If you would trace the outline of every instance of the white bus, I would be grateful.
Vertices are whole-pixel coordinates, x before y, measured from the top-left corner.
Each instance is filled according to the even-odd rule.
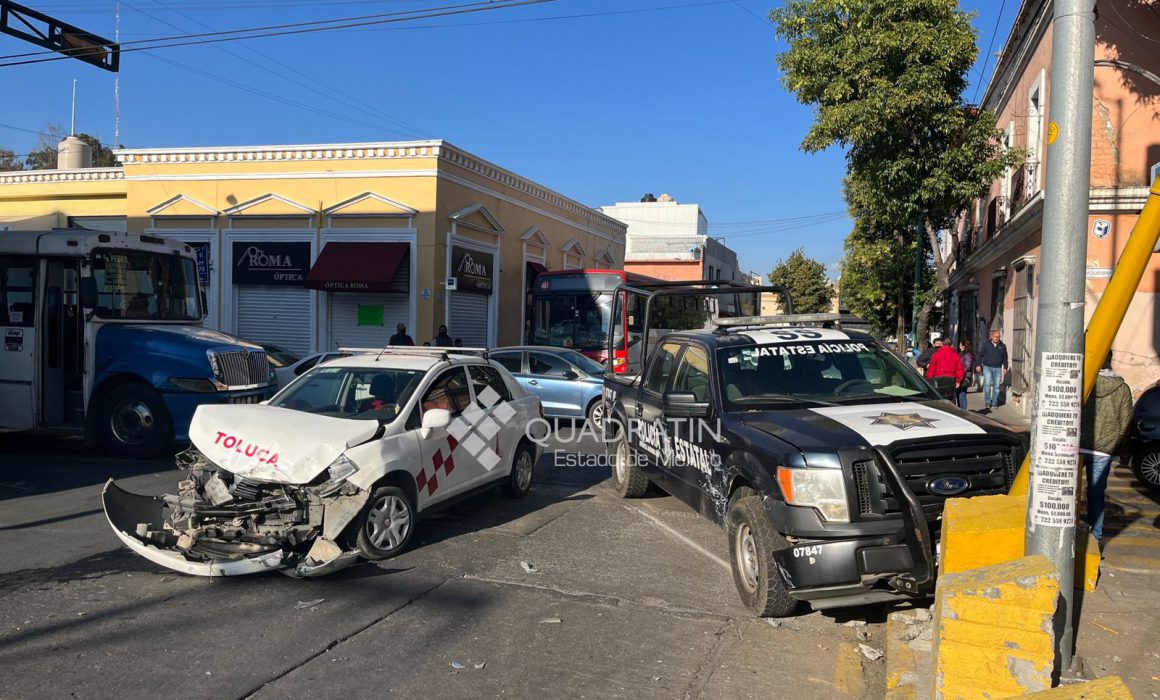
[[[0,234],[0,333],[4,344],[0,354],[0,428],[84,431],[88,439],[121,456],[145,457],[161,453],[175,440],[185,441],[193,412],[200,403],[259,402],[272,395],[275,385],[273,371],[260,346],[200,326],[205,313],[195,253],[184,243],[152,236],[73,229],[44,232],[7,232]]]

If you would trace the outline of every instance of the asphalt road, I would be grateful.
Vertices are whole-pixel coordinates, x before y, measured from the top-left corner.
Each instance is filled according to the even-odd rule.
[[[170,573],[121,547],[100,511],[100,485],[111,475],[133,492],[171,492],[179,478],[171,460],[122,461],[85,449],[76,441],[54,437],[0,434],[0,697],[196,698],[334,696],[356,698],[395,693],[407,696],[704,697],[881,697],[884,687],[883,661],[865,661],[857,644],[883,648],[886,608],[871,607],[827,615],[806,612],[775,625],[753,618],[739,603],[728,568],[723,531],[663,493],[622,501],[603,483],[609,474],[596,456],[584,467],[562,465],[565,453],[602,454],[602,448],[587,440],[548,453],[538,462],[534,490],[525,500],[507,500],[496,491],[473,497],[421,523],[409,550],[391,561],[356,566],[329,577],[301,581],[274,574],[232,579],[205,579]]]

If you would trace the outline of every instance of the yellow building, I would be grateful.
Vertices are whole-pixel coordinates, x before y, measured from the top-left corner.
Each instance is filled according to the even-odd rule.
[[[468,347],[522,343],[530,279],[540,270],[580,267],[623,268],[625,224],[443,141],[430,141],[278,146],[140,149],[117,151],[122,167],[0,173],[0,230],[41,230],[72,225],[168,236],[194,245],[201,255],[203,280],[209,296],[207,326],[302,352],[346,346],[382,346],[401,322],[418,343],[431,339],[441,323]]]

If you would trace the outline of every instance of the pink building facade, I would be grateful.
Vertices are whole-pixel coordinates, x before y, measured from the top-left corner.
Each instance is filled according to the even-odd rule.
[[[959,250],[951,280],[949,336],[981,343],[993,329],[1001,330],[1011,357],[1012,370],[1009,400],[1029,414],[1034,380],[1033,373],[1045,165],[1051,156],[1052,124],[1048,107],[1051,87],[1052,7],[1050,0],[1024,0],[980,106],[996,113],[1008,146],[1028,152],[1024,164],[1011,169],[993,184],[987,196],[972,203],[959,228]],[[1160,165],[1160,85],[1153,80],[1160,72],[1160,53],[1155,48],[1160,36],[1160,15],[1142,5],[1101,2],[1096,32],[1091,178],[1085,271],[1086,318],[1090,318],[1125,245]],[[1160,285],[1160,256],[1154,256],[1113,346],[1112,364],[1137,394],[1160,378],[1160,306],[1155,302]]]

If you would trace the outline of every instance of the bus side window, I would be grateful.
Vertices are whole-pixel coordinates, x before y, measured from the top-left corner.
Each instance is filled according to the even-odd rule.
[[[32,327],[34,323],[35,304],[34,296],[37,261],[33,258],[12,256],[0,257],[0,326]]]

